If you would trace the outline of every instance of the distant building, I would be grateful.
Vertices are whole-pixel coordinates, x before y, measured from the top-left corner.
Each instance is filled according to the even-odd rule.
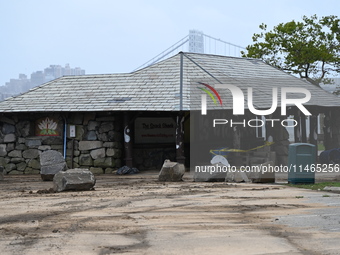
[[[85,71],[79,67],[71,68],[69,64],[66,64],[65,67],[58,65],[51,65],[42,71],[37,71],[32,73],[29,80],[26,74],[19,74],[19,79],[12,79],[8,82],[6,82],[4,86],[0,86],[0,101],[1,101],[9,97],[17,95],[25,92],[32,88],[40,85],[49,81],[59,78],[63,76],[72,75],[85,75]]]

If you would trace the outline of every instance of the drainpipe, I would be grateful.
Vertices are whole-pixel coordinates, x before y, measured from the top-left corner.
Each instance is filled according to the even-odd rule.
[[[63,151],[64,159],[66,159],[66,155],[67,139],[67,122],[65,117],[63,117],[64,121],[64,128],[63,143]]]
[[[182,111],[183,109],[183,52],[181,52],[180,55],[180,109],[178,110]]]

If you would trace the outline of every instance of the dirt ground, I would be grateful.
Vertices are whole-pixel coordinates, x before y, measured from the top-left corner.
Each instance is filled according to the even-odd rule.
[[[190,176],[185,176],[184,182],[170,183],[157,182],[157,172],[148,172],[139,174],[126,176],[106,175],[97,176],[97,182],[94,191],[78,192],[50,193],[52,182],[42,182],[39,175],[25,176],[5,176],[5,180],[0,182],[0,254],[36,255],[41,254],[99,254],[243,254],[288,254],[340,254],[340,218],[339,214],[340,198],[338,194],[300,189],[274,184],[270,185],[264,184],[197,183],[191,181]],[[310,222],[311,217],[317,219],[328,216],[333,220],[331,224],[327,222],[321,226]]]

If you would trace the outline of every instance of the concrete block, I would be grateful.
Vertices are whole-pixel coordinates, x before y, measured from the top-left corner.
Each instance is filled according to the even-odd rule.
[[[174,181],[172,182],[182,181],[182,178],[185,172],[185,168],[184,165],[176,162],[172,162],[169,160],[165,160],[161,170],[159,174],[159,181]]]
[[[91,190],[94,186],[96,182],[96,180],[93,174],[90,170],[84,169],[71,169],[69,170],[60,172],[55,175],[53,179],[54,186],[54,190],[57,192],[72,190],[78,191]]]
[[[274,164],[271,160],[260,165],[258,165],[258,168],[256,172],[254,169],[254,171],[247,173],[248,178],[253,182],[256,183],[275,183],[275,172],[271,171],[263,172],[262,170],[265,168],[261,168],[264,167],[269,170],[270,166],[274,166]]]
[[[45,166],[41,166],[40,171],[40,173],[42,180],[47,181],[52,181],[55,174],[59,173],[58,172],[66,170],[67,168],[66,162],[61,163],[52,165]]]

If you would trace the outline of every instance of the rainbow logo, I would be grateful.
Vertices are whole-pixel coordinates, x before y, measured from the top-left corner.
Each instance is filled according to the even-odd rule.
[[[205,83],[199,82],[198,83],[205,86],[205,88],[197,87],[199,89],[207,93],[213,101],[215,105],[217,105],[217,101],[215,97],[216,96],[221,106],[222,106],[222,100],[220,96],[216,90],[211,86]],[[210,90],[214,93],[212,93],[208,90]]]

